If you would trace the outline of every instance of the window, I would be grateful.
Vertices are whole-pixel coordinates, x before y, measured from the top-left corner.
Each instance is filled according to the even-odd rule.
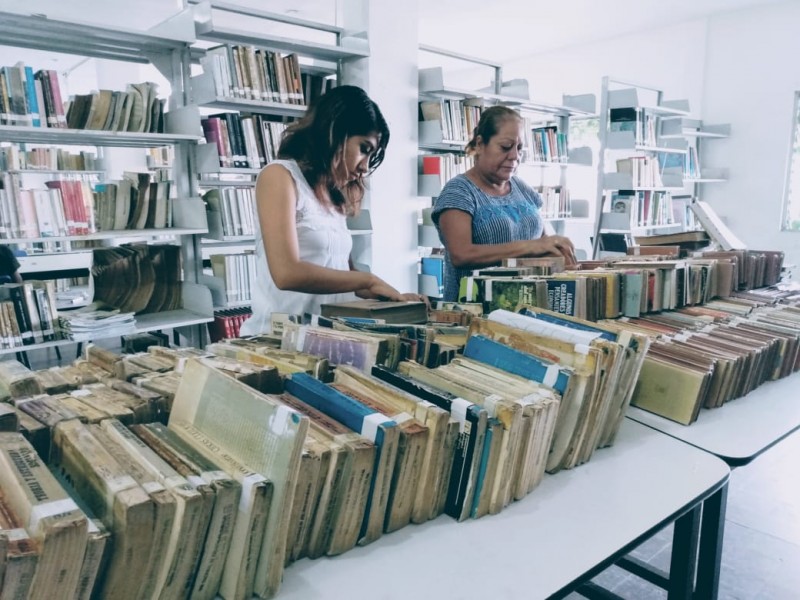
[[[787,173],[781,229],[788,231],[800,231],[800,92],[796,92],[794,101],[793,122],[793,129],[789,159],[787,169]]]

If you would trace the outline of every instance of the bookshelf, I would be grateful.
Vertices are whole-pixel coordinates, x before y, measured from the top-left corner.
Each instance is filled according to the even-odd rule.
[[[648,235],[681,231],[684,227],[673,215],[673,195],[685,195],[685,164],[691,151],[682,124],[689,114],[689,102],[684,100],[665,100],[663,90],[619,80],[606,76],[602,81],[599,127],[600,149],[598,155],[597,190],[592,253],[595,258],[599,255],[601,233],[623,234],[630,242],[635,235]]]
[[[183,250],[183,276],[182,309],[138,316],[137,331],[181,328],[190,342],[196,345],[202,344],[204,328],[196,327],[212,320],[210,294],[206,288],[196,283],[198,270],[192,249],[197,238],[208,231],[202,202],[191,186],[194,166],[189,158],[202,136],[201,130],[193,126],[193,110],[185,104],[186,68],[194,54],[190,45],[196,40],[193,11],[185,9],[147,31],[91,25],[76,20],[52,19],[46,16],[0,12],[0,43],[5,46],[154,66],[169,82],[172,92],[166,101],[162,127],[154,93],[150,98],[146,122],[141,131],[118,131],[117,114],[109,111],[105,123],[82,129],[64,127],[65,122],[48,123],[45,118],[45,107],[52,116],[61,110],[59,101],[33,88],[46,83],[26,74],[26,88],[15,90],[25,98],[23,103],[33,126],[18,118],[16,124],[0,124],[0,142],[20,145],[23,150],[33,145],[55,148],[92,147],[99,153],[97,167],[90,166],[85,170],[26,167],[4,171],[5,177],[16,181],[32,179],[87,182],[92,185],[103,180],[106,174],[104,149],[173,147],[176,157],[173,193],[165,201],[172,221],[166,226],[124,229],[95,230],[93,218],[81,232],[70,227],[65,235],[28,235],[29,228],[8,231],[0,242],[22,246],[56,244],[56,252],[33,253],[20,258],[21,271],[25,278],[57,279],[82,274],[88,276],[87,296],[92,292],[92,249],[84,242],[110,244],[138,240],[178,240]],[[72,343],[66,339],[11,348],[3,352],[24,351]],[[83,211],[93,211],[102,199],[87,187],[92,199],[84,197]],[[57,301],[58,309],[77,308],[86,302]],[[124,92],[119,92],[126,103],[134,101]],[[160,120],[151,124],[149,114]]]
[[[544,219],[556,233],[563,234],[568,222],[588,219],[588,201],[568,198],[568,173],[571,167],[592,165],[592,150],[587,147],[570,148],[567,140],[570,118],[593,116],[596,110],[596,99],[594,94],[563,96],[561,106],[531,100],[527,82],[522,80],[503,81],[502,64],[429,46],[421,46],[419,51],[472,67],[489,69],[492,85],[479,91],[452,85],[442,65],[419,69],[418,80],[421,119],[418,124],[418,147],[420,152],[417,185],[418,196],[431,199],[431,205],[447,181],[472,166],[464,151],[484,107],[503,105],[518,110],[526,125],[526,154],[516,174],[542,194]],[[427,208],[418,224],[418,246],[420,250],[419,291],[434,299],[441,298],[441,283],[424,262],[444,250]]]
[[[342,63],[367,57],[369,53],[364,39],[350,37],[343,28],[266,11],[219,2],[188,0],[194,15],[196,39],[205,46],[199,60],[202,70],[191,77],[188,90],[190,103],[197,111],[197,127],[204,120],[205,142],[197,146],[195,153],[199,178],[195,182],[197,189],[220,199],[207,203],[208,232],[198,251],[205,268],[202,280],[211,288],[216,308],[246,307],[247,302],[226,300],[225,280],[210,273],[211,255],[245,255],[253,252],[258,227],[254,191],[257,174],[276,155],[282,129],[287,123],[304,115],[309,102],[342,77]],[[370,269],[360,250],[372,232],[369,210],[362,210],[358,218],[348,221],[354,240],[353,258],[360,268]],[[216,138],[209,119],[221,116],[231,126],[231,119],[238,119],[239,131],[227,138],[229,144],[245,150],[246,161],[236,160]],[[292,74],[302,83],[300,89],[287,87],[281,75]]]

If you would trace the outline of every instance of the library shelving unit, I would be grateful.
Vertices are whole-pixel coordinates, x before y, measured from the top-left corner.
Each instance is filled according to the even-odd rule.
[[[490,69],[492,85],[487,89],[471,90],[449,85],[443,68],[439,66],[420,69],[418,79],[421,120],[418,124],[420,158],[417,188],[419,197],[436,198],[447,180],[468,168],[465,148],[483,108],[495,105],[505,105],[519,112],[526,124],[526,149],[517,174],[543,194],[543,218],[556,233],[562,234],[568,221],[588,218],[588,201],[570,202],[568,194],[568,167],[575,165],[592,166],[592,153],[589,147],[569,148],[567,136],[570,118],[593,116],[596,110],[596,97],[592,94],[563,96],[561,105],[531,101],[526,80],[503,81],[502,65],[497,63],[429,46],[420,46],[420,51],[459,61],[473,67]],[[418,245],[420,249],[419,292],[434,299],[441,298],[441,279],[434,264],[423,266],[423,262],[442,248],[436,229],[429,217],[429,211],[424,211],[418,226]],[[438,172],[431,173],[425,163],[432,156],[440,156]]]
[[[672,194],[684,194],[684,171],[689,145],[681,127],[669,129],[670,135],[664,136],[663,124],[667,121],[677,122],[689,116],[689,103],[685,100],[664,100],[662,90],[615,79],[607,76],[602,81],[601,104],[599,119],[599,140],[597,193],[592,253],[596,257],[600,249],[601,233],[621,234],[630,243],[633,236],[640,235],[674,233],[683,230],[683,224],[673,217]]]
[[[705,184],[719,184],[728,182],[729,172],[728,168],[717,168],[704,167],[704,151],[706,143],[730,137],[731,131],[731,124],[705,124],[700,120],[681,117],[663,118],[661,122],[661,139],[667,139],[678,137],[686,138],[688,145],[688,151],[684,167],[684,196],[675,200],[676,205],[680,202],[682,206],[676,206],[675,212],[683,226],[687,230],[703,229],[690,207],[691,203],[702,199]]]
[[[213,320],[208,288],[197,284],[197,269],[191,249],[197,236],[208,231],[201,199],[191,194],[192,168],[187,158],[201,138],[198,130],[194,128],[184,102],[186,68],[191,58],[191,44],[195,41],[193,16],[190,10],[183,10],[172,18],[144,32],[25,14],[0,12],[0,44],[7,46],[102,59],[154,65],[171,83],[172,92],[164,119],[164,133],[143,133],[9,125],[0,125],[0,142],[54,146],[95,147],[102,154],[102,149],[116,147],[133,148],[174,147],[178,165],[185,165],[175,175],[176,197],[172,199],[173,227],[159,229],[98,231],[93,233],[58,237],[26,238],[15,237],[3,239],[3,243],[19,245],[62,241],[68,249],[73,243],[98,240],[125,241],[136,239],[171,239],[180,241],[184,255],[183,308],[176,310],[137,316],[136,332],[168,329],[179,330],[194,344],[202,343],[204,328],[194,327]],[[76,250],[49,254],[33,254],[20,259],[23,276],[54,278],[71,277],[77,272],[90,273],[92,252]],[[104,171],[67,171],[31,169],[8,173],[14,178],[34,174],[71,178],[90,175],[95,180],[103,176]],[[2,354],[73,343],[67,339],[0,350]]]
[[[262,53],[275,53],[279,60],[293,54],[298,56],[299,77],[313,76],[324,79],[341,81],[343,62],[366,58],[369,54],[363,39],[350,38],[342,27],[300,19],[285,15],[221,2],[189,0],[194,15],[196,39],[206,47],[196,49],[209,57],[211,48],[252,48]],[[271,122],[285,122],[304,116],[307,104],[292,103],[286,96],[261,90],[260,99],[253,98],[258,94],[233,94],[220,85],[220,72],[214,70],[212,61],[200,58],[204,71],[191,77],[189,88],[190,101],[197,111],[197,115],[228,112],[259,116]],[[254,188],[256,178],[263,165],[244,167],[221,167],[219,152],[214,143],[204,143],[195,148],[199,179],[195,182],[198,189],[218,189],[221,195],[225,188]],[[255,237],[249,232],[239,235],[224,223],[220,211],[208,211],[209,232],[198,248],[205,265],[212,254],[239,254],[253,251]],[[354,237],[354,256],[359,241],[372,232],[369,210],[362,210],[358,218],[349,221],[348,225]],[[220,298],[224,296],[224,282],[206,272],[202,280],[213,290],[215,307],[224,308],[234,307],[228,303],[220,304]],[[264,82],[270,78],[270,67],[264,66]],[[250,68],[260,68],[253,60]],[[234,55],[228,50],[229,63]],[[254,211],[255,207],[254,193],[251,198]],[[264,155],[269,161],[269,155],[264,147]],[[253,220],[257,228],[257,219],[254,213]],[[306,88],[304,98],[310,92]],[[277,150],[277,139],[273,145]]]

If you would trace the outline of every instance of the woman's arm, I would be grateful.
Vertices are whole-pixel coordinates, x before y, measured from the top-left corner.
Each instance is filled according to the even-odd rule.
[[[544,236],[536,240],[527,240],[498,244],[473,244],[472,239],[472,218],[470,214],[456,209],[443,210],[439,217],[439,226],[452,263],[456,268],[490,266],[498,263],[504,258],[540,256],[563,256],[567,264],[575,264],[573,243],[567,238],[562,236]]]
[[[297,201],[296,187],[290,173],[280,165],[267,166],[258,177],[256,189],[257,212],[269,269],[274,282],[279,289],[317,294],[353,292],[359,290],[367,290],[376,297],[396,298],[400,293],[373,274],[327,268],[300,259],[295,216]]]

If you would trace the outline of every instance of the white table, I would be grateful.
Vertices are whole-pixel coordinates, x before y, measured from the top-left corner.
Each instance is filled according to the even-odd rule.
[[[715,457],[634,422],[625,419],[615,446],[595,452],[590,463],[546,478],[534,492],[497,515],[460,523],[444,515],[423,525],[413,525],[337,557],[300,561],[286,569],[280,600],[349,599],[528,599],[567,595],[669,523],[677,520],[673,553],[694,557],[690,543],[696,551],[700,509],[704,501],[724,492],[729,474],[729,466]],[[690,597],[696,563],[694,558],[672,574],[675,586],[669,597]],[[680,530],[685,532],[681,541],[677,539]]]
[[[800,371],[783,379],[767,382],[744,397],[732,400],[718,408],[701,410],[695,423],[689,426],[682,425],[641,409],[631,406],[626,414],[629,418],[718,456],[733,467],[745,465],[767,449],[800,428]]]

